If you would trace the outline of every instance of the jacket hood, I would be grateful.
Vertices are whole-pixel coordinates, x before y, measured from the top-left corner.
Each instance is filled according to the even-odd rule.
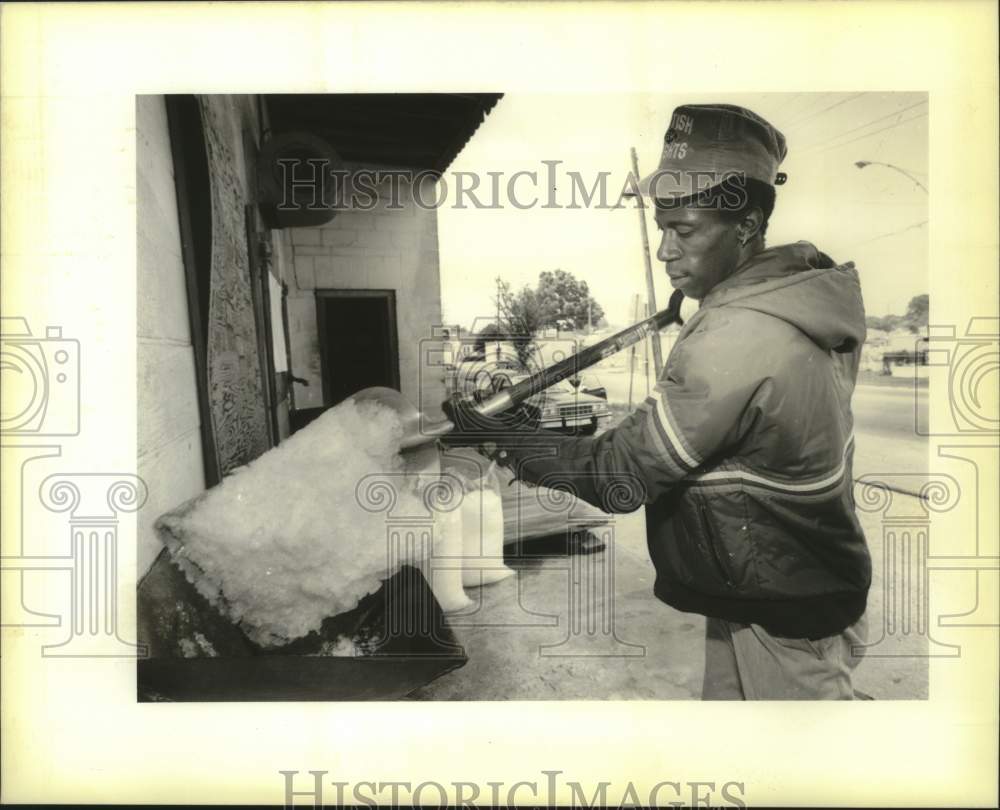
[[[866,332],[864,310],[858,274],[852,261],[839,265],[808,242],[797,243],[769,248],[756,254],[731,276],[712,290],[702,303],[701,309],[720,307],[736,307],[758,311],[789,322],[826,351],[850,352],[863,343]]]

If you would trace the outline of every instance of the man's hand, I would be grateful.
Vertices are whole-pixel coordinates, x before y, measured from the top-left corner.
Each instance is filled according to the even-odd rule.
[[[515,439],[536,433],[537,427],[528,409],[520,408],[491,417],[480,414],[472,403],[461,399],[451,399],[443,403],[442,409],[449,420],[455,424],[455,429],[450,433],[443,435],[440,440],[447,446],[477,446],[490,444],[500,448]]]

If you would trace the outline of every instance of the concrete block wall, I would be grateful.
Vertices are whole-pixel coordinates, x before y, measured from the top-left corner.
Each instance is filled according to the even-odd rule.
[[[138,96],[136,114],[137,160],[137,248],[138,473],[148,486],[148,499],[138,514],[137,572],[140,576],[147,571],[162,547],[151,526],[158,516],[205,489],[194,355],[190,333],[184,268],[182,258],[174,181],[165,103],[163,96]]]
[[[401,391],[428,413],[436,413],[444,396],[443,370],[429,365],[426,352],[433,328],[441,323],[441,296],[436,209],[424,209],[415,202],[415,191],[425,200],[434,200],[437,182],[427,177],[416,191],[403,182],[396,202],[400,210],[394,210],[386,185],[381,186],[378,204],[371,210],[344,210],[323,226],[288,230],[293,263],[289,287],[288,312],[293,374],[309,380],[309,387],[295,385],[295,408],[302,409],[322,406],[321,358],[317,331],[315,289],[366,289],[395,291]]]

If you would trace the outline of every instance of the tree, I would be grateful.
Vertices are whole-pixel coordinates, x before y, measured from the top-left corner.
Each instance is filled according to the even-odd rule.
[[[604,319],[604,312],[602,308],[590,294],[587,283],[576,279],[571,273],[560,269],[553,271],[544,271],[540,273],[537,291],[538,296],[543,300],[546,308],[551,314],[551,320],[544,325],[552,325],[561,320],[569,320],[575,328],[580,329],[590,324],[597,325]]]
[[[528,366],[532,352],[532,341],[539,331],[553,322],[554,318],[551,308],[538,292],[526,286],[516,293],[512,291],[509,283],[498,279],[498,296],[496,300],[500,314],[500,328],[513,344],[522,364]]]
[[[868,329],[890,332],[894,331],[899,328],[902,321],[902,316],[890,314],[883,316],[868,316],[866,319],[866,325]]]
[[[497,279],[498,293],[494,301],[498,308],[499,319],[496,327],[503,337],[494,339],[506,339],[512,342],[522,363],[528,366],[532,353],[532,343],[538,332],[547,327],[556,326],[562,321],[568,321],[577,329],[600,324],[604,319],[604,310],[590,294],[586,282],[577,280],[571,273],[559,269],[540,273],[537,287],[533,289],[527,286],[516,292],[512,290],[509,283]],[[485,328],[479,335],[484,336]],[[477,347],[481,345],[477,339]]]
[[[923,294],[911,298],[906,313],[902,318],[903,325],[914,333],[920,332],[928,325],[929,317],[929,294]]]
[[[485,351],[486,342],[499,342],[507,339],[507,332],[497,324],[489,324],[483,327],[477,335],[473,345],[473,351],[479,353]]]
[[[866,321],[867,328],[892,332],[904,328],[913,333],[918,333],[924,330],[928,324],[929,298],[927,293],[912,297],[908,305],[906,314],[902,315],[888,314],[884,316],[867,316]]]

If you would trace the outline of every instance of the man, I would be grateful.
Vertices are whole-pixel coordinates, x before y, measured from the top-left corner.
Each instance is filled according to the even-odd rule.
[[[855,513],[852,491],[853,420],[850,404],[866,325],[857,273],[851,263],[839,265],[805,241],[767,249],[764,238],[786,149],[783,135],[752,111],[729,105],[688,105],[675,109],[658,171],[640,183],[640,192],[656,201],[655,219],[662,234],[658,254],[674,287],[701,304],[680,333],[652,396],[617,427],[593,438],[547,437],[502,419],[481,417],[466,404],[446,403],[445,410],[458,427],[449,444],[473,444],[533,483],[571,482],[580,498],[611,511],[629,511],[645,503],[648,547],[656,572],[655,595],[675,608],[708,616],[704,699],[853,699],[851,673],[864,640],[864,615],[871,574],[870,555]]]

